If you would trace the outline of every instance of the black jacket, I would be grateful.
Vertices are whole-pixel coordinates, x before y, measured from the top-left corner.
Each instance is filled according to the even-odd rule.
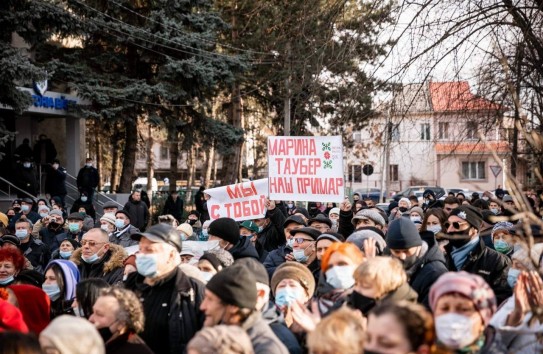
[[[480,241],[470,253],[466,261],[461,269],[457,269],[450,254],[452,251],[452,245],[449,244],[445,247],[447,264],[450,271],[457,271],[461,270],[481,276],[489,285],[493,290],[496,296],[498,305],[512,295],[512,290],[507,283],[507,273],[511,262],[509,258],[485,246],[483,239],[480,239]]]
[[[42,227],[42,228],[39,232],[42,241],[53,251],[59,248],[60,247],[60,243],[57,238],[57,236],[65,233],[66,231],[63,226],[59,226],[57,230],[54,230],[47,227]]]
[[[87,264],[81,259],[82,249],[80,248],[74,251],[69,259],[77,265],[80,272],[80,279],[83,280],[90,278],[101,278],[109,284],[114,285],[122,282],[124,270],[123,260],[127,257],[126,253],[122,247],[116,245],[110,244],[110,248],[102,258],[96,262],[91,264]]]
[[[162,215],[171,214],[180,224],[183,218],[183,206],[184,208],[183,200],[179,195],[174,202],[173,198],[169,195],[165,203]]]
[[[34,196],[38,196],[38,184],[36,175],[32,167],[26,168],[22,165],[17,165],[17,177],[16,181],[13,181],[17,187],[18,187]],[[17,194],[20,198],[24,197],[28,197],[28,195],[17,190]]]
[[[288,246],[284,245],[268,253],[268,254],[264,262],[264,265],[269,275],[270,279],[275,271],[275,269],[286,261],[285,258],[286,255],[292,253],[292,249]]]
[[[429,291],[434,282],[442,275],[448,271],[446,260],[435,239],[433,232],[421,232],[421,236],[428,245],[428,249],[424,256],[417,260],[415,264],[407,271],[409,285],[418,293],[418,302],[429,308]]]
[[[89,167],[84,165],[79,171],[77,177],[77,187],[82,191],[86,189],[93,189],[97,187],[99,180],[99,176],[98,171],[94,166]]]
[[[338,233],[342,235],[346,239],[355,231],[355,227],[352,223],[353,214],[352,210],[347,212],[346,212],[342,210],[340,212],[338,224]]]
[[[135,202],[133,201],[129,201],[124,205],[124,210],[127,211],[130,216],[130,223],[141,231],[144,232],[147,225],[149,214],[148,206],[142,201]]]
[[[284,319],[282,315],[273,302],[270,301],[267,306],[262,312],[262,317],[268,324],[273,332],[282,343],[286,346],[289,353],[292,354],[302,354],[303,351],[298,340],[294,334],[286,325]]]
[[[240,239],[236,245],[228,251],[230,252],[235,260],[243,258],[253,258],[259,261],[259,255],[257,251],[250,240],[250,237],[240,237]]]
[[[59,167],[56,170],[49,165],[46,171],[47,175],[45,183],[45,193],[49,194],[53,197],[54,196],[66,195],[67,193],[65,181],[66,179],[66,171],[63,167]]]
[[[257,241],[262,247],[265,251],[270,252],[276,249],[281,246],[286,244],[286,239],[284,233],[283,225],[286,219],[284,214],[277,206],[276,208],[266,213],[266,218],[270,218],[270,222],[257,236]]]
[[[93,220],[96,220],[96,211],[92,202],[92,201],[88,200],[87,202],[84,202],[79,198],[74,201],[74,202],[70,210],[70,213],[78,213],[81,207],[85,208],[86,214],[90,216]]]
[[[191,338],[202,328],[205,317],[203,312],[201,312],[200,307],[204,297],[204,293],[205,285],[201,282],[188,276],[178,267],[175,276],[174,287],[169,306],[169,313],[168,328],[170,348],[169,353],[174,354],[184,353],[187,345]],[[148,286],[143,283],[145,278],[136,272],[130,275],[125,283],[125,287],[133,291],[140,297],[143,289]],[[146,323],[146,329],[150,324]]]
[[[42,242],[41,240],[35,239],[31,235],[29,243],[23,244],[19,247],[23,254],[30,262],[35,270],[41,273],[43,273],[47,264],[48,264],[51,256],[51,252],[47,245]]]

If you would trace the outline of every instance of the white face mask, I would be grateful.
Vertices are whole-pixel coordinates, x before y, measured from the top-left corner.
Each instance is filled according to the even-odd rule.
[[[420,216],[410,216],[411,221],[414,222],[421,222],[422,220]]]
[[[436,334],[439,342],[443,343],[448,349],[461,349],[475,342],[476,338],[472,330],[474,326],[473,320],[469,317],[457,314],[458,313],[449,313],[447,314],[441,315],[435,318],[435,324]]]
[[[349,265],[343,266],[335,266],[328,270],[327,270],[325,274],[327,282],[336,289],[349,289],[354,285],[355,281],[353,275],[355,270],[355,266]]]
[[[427,226],[427,231],[430,231],[434,233],[435,234],[439,233],[440,231],[441,233],[442,227],[439,225],[430,225],[432,226]]]

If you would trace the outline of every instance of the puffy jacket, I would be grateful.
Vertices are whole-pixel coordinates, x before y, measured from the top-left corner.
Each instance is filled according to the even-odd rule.
[[[205,285],[201,282],[188,276],[178,267],[175,275],[174,288],[170,301],[168,321],[169,347],[169,353],[174,354],[185,353],[187,344],[190,340],[203,326],[205,315],[200,309],[204,296]],[[140,297],[144,288],[148,287],[144,282],[145,277],[135,272],[130,275],[125,283],[125,287],[133,291]],[[152,295],[152,290],[147,295]],[[145,327],[148,327],[148,322]]]
[[[125,228],[121,230],[115,231],[109,236],[109,242],[118,245],[124,248],[139,244],[138,241],[131,239],[131,235],[141,232],[137,228],[130,224],[128,224]]]
[[[284,233],[283,225],[286,219],[285,214],[280,210],[277,206],[274,210],[268,210],[265,217],[270,219],[270,223],[257,235],[257,241],[262,247],[265,251],[270,252],[286,244],[286,239]]]
[[[418,293],[418,302],[429,308],[429,291],[434,282],[442,275],[448,271],[446,260],[435,239],[433,232],[421,232],[421,236],[428,245],[428,250],[407,272],[409,285]]]
[[[114,244],[110,244],[110,248],[101,259],[94,263],[90,264],[83,262],[81,258],[82,250],[81,248],[75,250],[70,258],[70,260],[76,264],[80,272],[80,276],[81,280],[92,278],[101,278],[109,284],[112,285],[122,282],[124,270],[124,266],[123,262],[127,255],[123,248]]]
[[[448,244],[445,248],[447,265],[450,271],[456,271],[463,270],[467,272],[481,276],[489,285],[493,290],[496,296],[499,305],[513,293],[507,282],[507,272],[511,262],[509,258],[485,246],[483,239],[480,239],[480,241],[470,253],[466,261],[461,269],[457,269],[450,254],[452,251],[452,245]]]
[[[235,260],[243,258],[253,258],[259,261],[259,256],[257,251],[251,242],[249,237],[240,237],[240,239],[236,245],[228,251],[230,252]]]

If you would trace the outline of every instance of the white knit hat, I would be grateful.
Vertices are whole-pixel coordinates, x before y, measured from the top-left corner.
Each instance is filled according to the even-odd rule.
[[[41,332],[40,337],[45,337],[51,342],[60,353],[81,354],[105,354],[105,346],[103,340],[94,325],[85,319],[68,315],[63,315],[56,318]]]

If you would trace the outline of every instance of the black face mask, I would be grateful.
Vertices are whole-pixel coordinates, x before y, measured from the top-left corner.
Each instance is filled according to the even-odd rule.
[[[361,311],[364,315],[365,316],[367,316],[370,310],[374,307],[376,303],[374,299],[365,296],[361,294],[356,291],[353,291],[350,297],[349,306],[354,309]]]
[[[21,209],[20,207],[14,207],[13,210],[17,213],[19,213]]]
[[[196,220],[188,219],[188,223],[192,226],[198,221]]]
[[[99,328],[98,331],[104,342],[105,343],[113,337],[113,334],[108,326],[103,328]]]
[[[399,211],[403,213],[407,211],[408,209],[405,207],[399,207]]]
[[[459,248],[465,245],[469,242],[471,241],[471,237],[469,235],[469,231],[467,232],[462,231],[460,232],[451,232],[446,234],[450,237],[456,237],[452,239],[449,239],[449,243],[455,248]]]

